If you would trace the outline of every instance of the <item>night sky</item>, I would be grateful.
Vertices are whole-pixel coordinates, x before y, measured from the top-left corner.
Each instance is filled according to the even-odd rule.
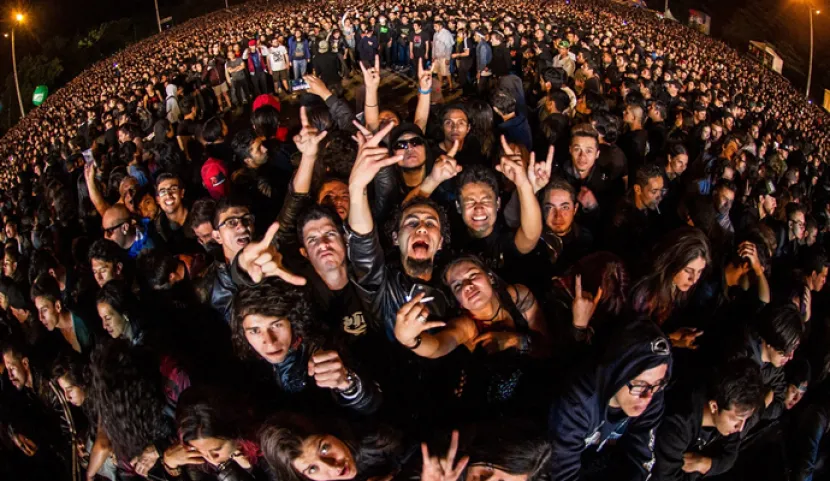
[[[129,17],[138,25],[149,29],[154,23],[153,0],[24,0],[20,2],[6,2],[6,8],[8,12],[21,5],[29,14],[28,32],[18,33],[18,55],[22,56],[30,52],[39,50],[42,40],[55,35],[71,38],[76,34],[86,32],[106,21]],[[738,10],[748,5],[761,11],[779,23],[775,29],[767,29],[760,25],[756,30],[759,42],[766,40],[774,44],[782,43],[783,50],[787,50],[795,60],[788,63],[785,54],[785,73],[797,86],[805,84],[809,46],[809,30],[807,7],[798,0],[670,0],[670,6],[675,15],[685,17],[689,8],[696,8],[709,13],[713,20],[713,35],[722,36]],[[821,88],[830,88],[830,15],[830,0],[812,0],[817,8],[827,7],[827,12],[815,17],[816,41],[813,96],[817,99],[822,99]],[[173,14],[175,21],[184,20],[175,16],[176,12],[199,10],[204,11],[224,7],[224,0],[158,0],[162,17]],[[3,77],[10,72],[11,61],[9,54],[0,56],[0,73]],[[659,10],[663,10],[664,0],[646,0],[650,7]],[[231,4],[242,2],[231,0]],[[55,53],[43,52],[48,55]]]

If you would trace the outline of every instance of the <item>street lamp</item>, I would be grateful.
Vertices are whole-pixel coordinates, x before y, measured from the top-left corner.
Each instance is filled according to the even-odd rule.
[[[807,88],[806,93],[806,97],[809,98],[810,94],[811,87],[812,73],[813,67],[814,45],[813,15],[819,15],[821,12],[821,10],[814,10],[811,5],[809,9],[810,17],[810,55],[808,71]]]
[[[157,22],[159,33],[163,32],[162,31],[162,28],[160,18],[158,3],[158,0],[154,0],[155,7],[155,11]]]
[[[18,98],[21,115],[21,120],[25,115],[19,83],[18,74],[16,64],[15,37],[15,28],[13,25],[11,32],[11,42],[13,66],[15,84]],[[14,19],[17,24],[22,25],[25,21],[25,17],[23,13],[18,12],[14,14]]]

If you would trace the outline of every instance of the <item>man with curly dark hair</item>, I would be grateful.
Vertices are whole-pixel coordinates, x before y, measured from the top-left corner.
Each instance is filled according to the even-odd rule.
[[[246,360],[263,359],[271,365],[278,390],[291,396],[286,402],[296,408],[309,409],[313,406],[319,406],[319,389],[313,389],[312,384],[321,389],[330,391],[330,395],[339,406],[364,414],[371,414],[377,410],[382,400],[378,386],[372,381],[348,367],[338,351],[325,349],[326,342],[320,327],[316,324],[306,292],[280,280],[268,279],[257,285],[240,291],[234,301],[234,314],[231,327],[234,347],[239,357]]]

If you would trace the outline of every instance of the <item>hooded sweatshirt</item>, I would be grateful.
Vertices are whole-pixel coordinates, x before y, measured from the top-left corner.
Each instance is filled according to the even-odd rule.
[[[669,342],[656,325],[648,321],[638,321],[630,324],[616,336],[618,340],[603,359],[590,366],[572,381],[559,400],[555,402],[549,417],[549,431],[552,443],[552,481],[570,481],[579,479],[582,466],[581,459],[583,452],[590,448],[600,452],[609,440],[615,443],[623,461],[614,470],[614,480],[646,480],[654,464],[654,445],[655,433],[664,409],[664,391],[654,394],[645,412],[637,417],[628,417],[622,410],[609,407],[610,399],[624,386],[643,372],[663,364],[668,364],[666,379],[670,378],[672,361]]]
[[[166,91],[167,97],[165,102],[167,115],[166,118],[171,124],[175,124],[179,122],[181,115],[176,96],[177,90],[177,86],[174,84],[168,84],[165,89]]]

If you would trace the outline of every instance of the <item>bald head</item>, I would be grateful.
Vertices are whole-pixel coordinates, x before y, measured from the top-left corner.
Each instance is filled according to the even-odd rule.
[[[116,204],[105,211],[102,221],[102,228],[106,230],[111,228],[130,219],[130,214],[126,207],[122,204]]]
[[[105,211],[102,220],[102,228],[104,232],[104,237],[115,242],[121,247],[125,249],[129,248],[135,240],[135,229],[131,221],[132,220],[129,212],[123,204],[116,204]]]

